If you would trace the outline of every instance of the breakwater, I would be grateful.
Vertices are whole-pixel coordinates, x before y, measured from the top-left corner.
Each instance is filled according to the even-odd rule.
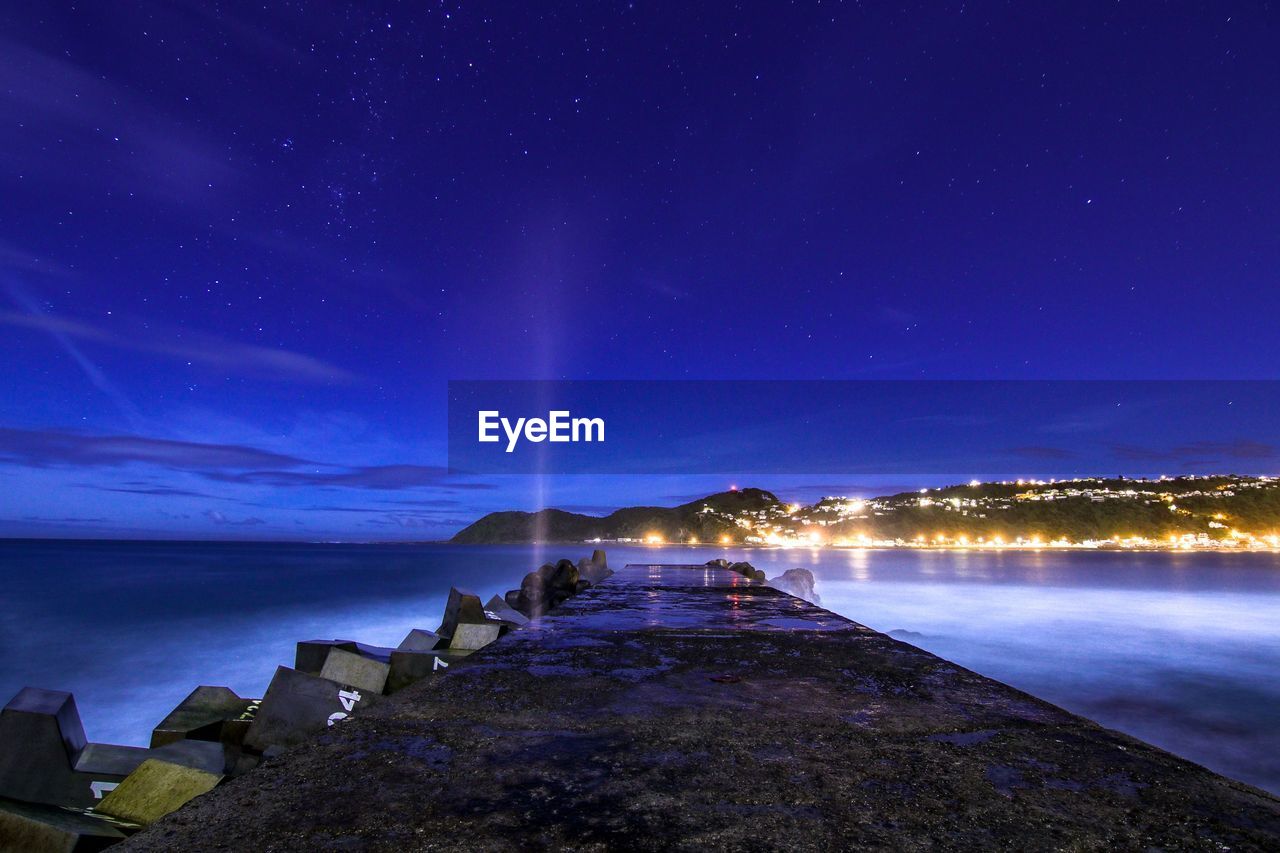
[[[131,849],[367,849],[590,847],[972,847],[1267,848],[1280,837],[1277,800],[924,653],[722,567],[630,566],[439,675],[404,689],[245,776],[223,784],[128,841]]]
[[[0,710],[0,851],[87,851],[110,846],[228,780],[247,774],[264,761],[312,738],[416,682],[443,673],[449,667],[611,575],[603,550],[586,559],[547,564],[526,575],[520,586],[483,604],[477,595],[451,589],[437,630],[412,629],[396,648],[372,646],[352,640],[305,640],[297,643],[293,667],[278,666],[262,699],[240,697],[227,687],[200,685],[153,728],[149,748],[89,742],[73,694],[39,687],[25,686]]]

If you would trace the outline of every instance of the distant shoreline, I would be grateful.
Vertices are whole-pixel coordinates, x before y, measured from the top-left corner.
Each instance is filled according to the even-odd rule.
[[[891,544],[867,544],[863,545],[744,543],[731,544],[674,542],[668,543],[596,539],[515,540],[486,542],[457,542],[449,540],[330,540],[206,539],[23,537],[0,537],[0,543],[105,543],[155,545],[364,546],[446,546],[457,548],[512,546],[573,546],[596,545],[650,549],[704,549],[712,552],[734,550],[767,551],[864,551],[977,552],[985,553],[1016,552],[1166,553],[1183,554],[1208,553],[1245,553],[1280,554],[1280,546],[1211,546],[1173,547],[1166,545],[1131,546],[1066,544],[1004,544],[976,543],[967,545]]]
[[[1173,547],[1166,545],[1137,546],[1062,544],[1019,545],[1015,544],[996,545],[992,544],[948,545],[902,544],[833,545],[746,543],[724,545],[716,543],[654,543],[634,541],[597,539],[585,540],[558,540],[521,540],[486,542],[446,542],[418,544],[444,544],[460,547],[482,547],[527,545],[550,546],[582,546],[586,545],[641,548],[657,550],[678,548],[685,549],[704,549],[712,551],[739,550],[796,551],[925,551],[948,552],[1026,552],[1059,551],[1116,553],[1259,553],[1280,554],[1280,546],[1215,546]]]

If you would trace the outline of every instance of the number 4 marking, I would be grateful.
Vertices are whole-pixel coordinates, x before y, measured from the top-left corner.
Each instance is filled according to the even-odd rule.
[[[362,698],[358,691],[351,691],[343,690],[338,693],[339,699],[344,709],[349,712],[353,710],[356,703]]]

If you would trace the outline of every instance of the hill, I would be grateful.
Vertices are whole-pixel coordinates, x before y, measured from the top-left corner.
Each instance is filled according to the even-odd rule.
[[[760,489],[750,488],[718,493],[671,508],[646,506],[623,508],[603,517],[598,517],[547,508],[536,512],[509,511],[490,513],[456,534],[451,541],[463,544],[512,543],[538,541],[580,541],[592,539],[628,539],[643,540],[656,534],[666,541],[717,541],[721,535],[740,534],[737,519],[745,517],[773,518],[786,516],[786,508],[774,494]]]
[[[1280,547],[1280,478],[1216,475],[1152,479],[1091,478],[1057,481],[976,482],[872,498],[827,497],[810,506],[787,505],[771,492],[754,488],[722,492],[673,507],[628,507],[600,518],[551,508],[532,513],[511,511],[490,513],[461,531],[451,541],[468,544],[601,540],[658,541],[675,543],[885,545],[1049,544],[1136,547]]]

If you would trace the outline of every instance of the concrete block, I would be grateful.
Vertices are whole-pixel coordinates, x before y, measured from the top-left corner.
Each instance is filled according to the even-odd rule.
[[[152,758],[143,763],[95,806],[94,812],[147,826],[194,798],[213,789],[222,779],[222,775]]]
[[[132,772],[147,758],[147,748],[99,743],[89,743],[81,752],[72,766],[78,772],[100,777],[112,776],[122,778]]]
[[[325,731],[329,727],[381,699],[380,694],[283,667],[278,667],[260,707],[245,737],[245,745],[262,753],[271,747],[289,748]]]
[[[547,581],[549,587],[559,593],[563,593],[566,597],[572,594],[580,578],[577,565],[568,559],[560,559],[555,565],[554,570]]]
[[[218,775],[225,775],[229,760],[234,760],[228,748],[220,742],[189,740],[178,741],[147,751],[146,760],[160,760]]]
[[[578,563],[579,575],[593,584],[598,584],[612,575],[613,571],[608,568],[605,552],[600,549],[596,549],[590,558],[585,558]]]
[[[87,742],[72,695],[65,692],[26,687],[0,713],[0,796],[30,803],[84,809],[94,805],[150,757],[162,757],[174,763],[220,773],[228,760],[222,743],[179,740],[152,751],[139,747]]]
[[[385,663],[389,662],[390,655],[395,649],[389,647],[375,646],[357,642],[356,647],[356,652],[367,658]]]
[[[535,571],[528,573],[522,581],[520,595],[513,607],[531,618],[538,617],[562,603],[577,592],[580,579],[579,569],[571,560],[561,559],[555,564],[545,564]]]
[[[418,651],[405,650],[393,653],[386,688],[386,694],[392,694],[420,680],[446,672],[448,668],[471,653],[470,651],[448,650]]]
[[[415,628],[410,631],[396,649],[402,651],[427,651],[435,649],[440,645],[443,638],[439,635],[433,632]]]
[[[110,819],[90,813],[81,813],[51,806],[0,800],[0,850],[28,853],[95,853],[128,837],[123,828],[115,825]]]
[[[222,740],[222,730],[225,723],[239,718],[257,704],[252,700],[241,698],[228,688],[217,686],[198,686],[153,729],[150,744],[153,748],[184,739],[215,741]]]
[[[486,616],[492,620],[499,620],[515,628],[523,627],[529,623],[530,619],[510,605],[504,598],[494,595],[484,607]]]
[[[73,695],[68,692],[26,687],[17,693],[0,713],[0,717],[14,725],[21,723],[38,726],[42,732],[49,731],[49,725],[63,743],[68,755],[74,755],[88,743]]]
[[[334,639],[336,640],[319,640],[299,641],[295,655],[295,669],[314,675],[318,675],[326,660],[330,649],[336,647],[370,659],[388,663],[392,649],[385,647],[374,646],[350,640]]]
[[[357,652],[358,646],[354,640],[317,640],[301,641],[297,643],[296,647],[294,668],[298,671],[314,675],[318,675],[324,664],[331,649],[336,647],[351,652]]]
[[[0,712],[0,797],[55,806],[88,807],[135,768],[145,756],[145,750],[88,743],[71,693],[27,687],[20,691]]]
[[[343,684],[355,686],[361,690],[376,693],[383,693],[390,668],[389,663],[385,663],[339,648],[332,648],[319,674],[323,678]]]
[[[246,718],[239,718],[224,723],[221,728],[221,743],[233,747],[242,745],[246,734],[252,723],[253,715]],[[255,706],[253,710],[256,716],[256,711],[259,706]]]
[[[538,618],[550,608],[547,602],[547,579],[555,569],[548,564],[535,571],[529,573],[523,578],[516,603],[512,606],[530,618]]]
[[[463,623],[458,624],[450,642],[450,650],[477,650],[497,640],[505,628],[500,622],[486,622],[481,624]]]
[[[457,625],[461,623],[482,623],[487,621],[479,595],[451,587],[442,622],[436,633],[447,638],[451,638]]]

